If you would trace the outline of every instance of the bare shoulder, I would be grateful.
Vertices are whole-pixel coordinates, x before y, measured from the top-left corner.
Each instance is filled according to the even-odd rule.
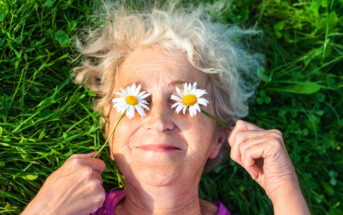
[[[219,209],[218,206],[217,206],[212,203],[202,199],[200,199],[200,203],[201,211],[202,214],[215,215],[217,214]]]

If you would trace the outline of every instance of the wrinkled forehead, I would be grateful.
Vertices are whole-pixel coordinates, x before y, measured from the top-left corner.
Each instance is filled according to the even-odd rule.
[[[125,87],[133,83],[141,83],[147,89],[161,89],[173,85],[181,85],[185,82],[197,82],[199,88],[205,88],[207,83],[207,77],[205,73],[197,70],[188,62],[186,54],[180,51],[175,50],[166,52],[161,49],[153,48],[147,48],[143,49],[139,49],[129,54],[120,67],[116,82],[116,88]]]

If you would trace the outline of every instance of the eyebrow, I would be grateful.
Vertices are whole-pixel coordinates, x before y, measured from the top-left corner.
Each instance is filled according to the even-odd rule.
[[[149,85],[146,85],[146,83],[141,81],[135,81],[131,82],[127,84],[123,87],[122,88],[124,89],[128,87],[129,86],[133,85],[135,82],[136,86],[141,85],[143,89],[144,88],[145,88]],[[176,80],[174,81],[173,81],[169,83],[168,82],[168,86],[180,85],[186,83],[187,81],[180,80]]]

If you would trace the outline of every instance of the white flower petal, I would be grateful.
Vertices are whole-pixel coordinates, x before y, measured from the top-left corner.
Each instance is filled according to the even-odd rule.
[[[181,102],[182,100],[180,97],[173,95],[172,94],[171,99],[172,99],[176,101],[177,101]]]
[[[144,104],[140,104],[140,106],[150,111],[150,108],[148,106]]]
[[[141,88],[141,87],[140,83],[137,88],[135,90],[135,95],[137,96]]]
[[[118,103],[113,106],[114,107],[115,107],[121,110],[122,109],[126,109],[127,108],[127,104],[125,103]]]
[[[139,98],[143,99],[149,96],[150,94],[151,93],[147,93],[145,94],[144,94]],[[144,90],[144,92],[145,92],[145,91]]]
[[[192,107],[189,107],[189,112],[191,117],[193,117],[196,113],[195,107],[194,106],[190,106]]]
[[[183,106],[182,104],[178,103],[177,102],[178,106],[177,106],[175,111],[178,115],[181,110],[182,110]]]
[[[135,114],[135,110],[134,106],[130,105],[129,105],[128,109],[126,113],[126,114],[129,118],[129,119],[133,118]]]
[[[150,104],[145,100],[139,100],[139,105],[144,104],[148,104],[146,105]]]
[[[209,103],[206,99],[202,98],[199,98],[197,101],[197,103],[202,105],[207,106],[208,102]]]
[[[124,103],[124,106],[122,103],[120,106],[119,104],[116,108],[116,110],[122,114],[127,108],[127,107]]]
[[[187,108],[187,106],[184,106],[183,109],[183,113],[184,115]]]
[[[123,94],[119,92],[116,92],[114,93],[122,97],[125,96]]]
[[[122,97],[120,97],[112,99],[113,104],[114,103],[123,102],[124,101]]]
[[[125,100],[126,99],[120,98],[121,99],[115,102],[113,102],[113,104],[114,106],[125,105],[127,104]]]
[[[196,105],[193,105],[194,109],[199,112],[201,112],[200,106],[198,104],[194,104]]]
[[[199,89],[194,92],[194,93],[197,98],[198,98],[204,95],[205,94],[206,94],[208,93],[204,90],[199,90]]]
[[[122,90],[123,96],[124,97],[126,98],[128,95],[126,91],[124,89],[120,88],[121,92]]]
[[[188,89],[188,87],[187,83],[182,84],[184,85],[184,90]]]
[[[143,109],[141,109],[143,108],[138,105],[136,105],[135,108],[137,111],[141,116],[145,116],[145,113]]]
[[[135,83],[134,82],[131,86],[131,95],[135,95],[136,87]]]
[[[189,94],[189,90],[188,83],[185,83],[184,86],[184,92],[183,90],[184,95]]]
[[[197,85],[197,82],[194,82],[193,85],[192,90],[195,90]]]
[[[171,107],[172,109],[178,105],[180,104],[178,103],[174,103]]]
[[[128,86],[126,89],[128,95],[132,95],[131,90],[131,86]]]
[[[183,93],[181,91],[177,86],[176,89],[176,90],[178,94],[181,98],[183,97]]]

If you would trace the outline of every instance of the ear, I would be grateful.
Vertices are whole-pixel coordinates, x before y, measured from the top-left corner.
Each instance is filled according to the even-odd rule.
[[[212,159],[216,158],[219,153],[219,152],[225,141],[226,137],[228,133],[226,130],[222,129],[219,130],[221,131],[217,133],[220,133],[218,134],[216,139],[216,143],[211,152],[209,156],[210,159]]]

